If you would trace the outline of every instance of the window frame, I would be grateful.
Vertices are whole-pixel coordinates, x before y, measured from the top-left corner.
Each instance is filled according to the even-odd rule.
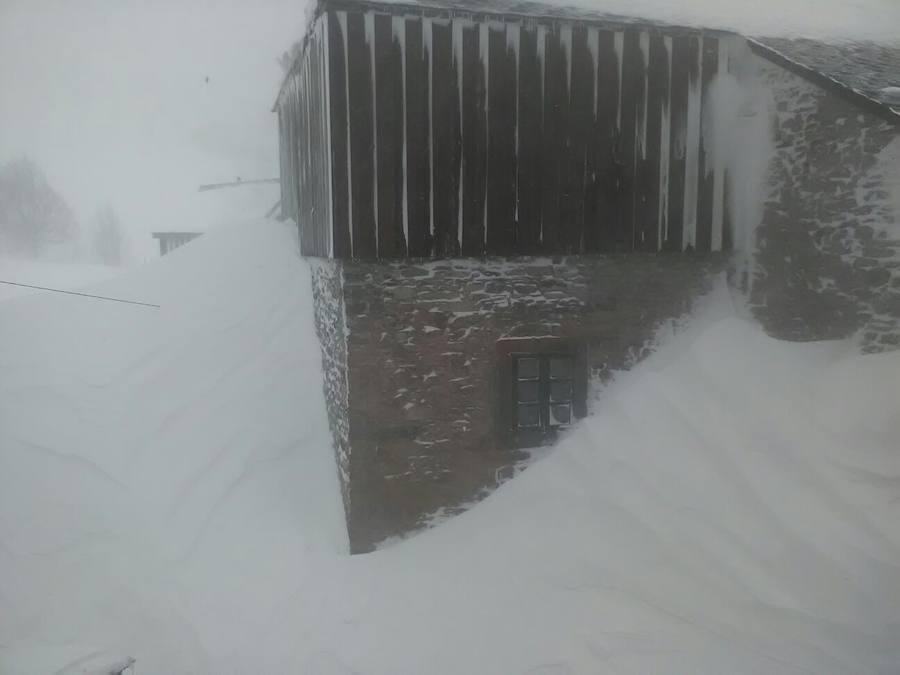
[[[535,447],[552,443],[560,431],[573,425],[586,414],[587,366],[587,351],[584,345],[573,338],[555,337],[536,338],[506,338],[497,341],[497,381],[499,430],[504,446],[512,448],[524,448]],[[538,383],[539,424],[532,426],[519,426],[519,404],[529,401],[519,401],[519,361],[528,358],[538,358],[539,370],[538,377],[524,378],[520,381],[533,381]],[[552,379],[550,375],[550,362],[553,357],[571,359],[572,370],[570,377],[557,380],[571,383],[571,397],[568,401],[570,422],[566,425],[554,424],[550,414],[552,402]]]
[[[575,378],[575,354],[555,351],[539,353],[511,353],[513,361],[513,392],[514,423],[518,433],[541,430],[544,434],[571,426],[574,422]],[[537,407],[538,413],[536,424],[523,424],[520,412],[523,407]],[[562,377],[553,374],[553,360],[565,360],[570,362],[568,376]],[[522,377],[520,363],[527,360],[537,361],[537,371],[534,376]],[[521,387],[523,383],[536,383],[537,391],[535,398],[527,400],[521,399]],[[564,405],[568,406],[568,421],[563,423],[556,421],[553,411],[554,405],[559,406]],[[553,384],[562,382],[569,385],[568,395],[559,399],[554,399]]]

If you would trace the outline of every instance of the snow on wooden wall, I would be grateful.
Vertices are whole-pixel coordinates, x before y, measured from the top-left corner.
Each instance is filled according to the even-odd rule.
[[[326,43],[323,24],[319,21],[307,36],[302,55],[293,66],[285,81],[276,103],[278,115],[280,146],[280,167],[283,215],[293,218],[299,225],[302,254],[310,256],[329,256],[332,252],[332,202],[330,174],[329,113],[329,100],[326,87],[327,78]]]
[[[315,184],[318,190],[295,196],[289,190],[298,179],[295,170],[286,182],[288,211],[299,213],[305,253],[357,259],[642,251],[727,250],[734,239],[728,229],[724,166],[716,166],[703,130],[712,78],[728,69],[728,35],[639,25],[611,24],[332,2],[315,21],[306,62],[279,101],[283,149],[295,147],[290,124],[300,107],[299,186]],[[307,176],[324,168],[319,133],[329,127],[331,205],[322,205],[322,176]],[[324,109],[319,58],[326,53],[328,125],[309,112]],[[316,148],[306,157],[302,129],[315,122]],[[293,155],[281,164],[291,172]]]

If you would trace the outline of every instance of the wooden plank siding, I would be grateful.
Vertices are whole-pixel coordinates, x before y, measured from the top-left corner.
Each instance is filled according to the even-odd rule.
[[[529,18],[453,10],[420,13],[401,5],[355,5],[349,2],[328,4],[311,29],[302,55],[287,78],[277,101],[283,213],[299,221],[302,254],[364,259],[435,258],[462,256],[730,250],[728,182],[724,167],[716,166],[703,120],[711,116],[711,90],[715,77],[727,71],[728,42],[701,31],[538,17]]]
[[[405,257],[407,248],[403,224],[403,80],[402,55],[398,40],[394,34],[392,16],[378,13],[374,18],[374,36],[376,135],[377,180],[375,186],[377,193],[377,253],[379,258]]]
[[[517,155],[517,225],[516,252],[529,253],[539,252],[541,245],[541,181],[543,166],[543,110],[533,102],[542,100],[543,93],[542,64],[537,40],[544,38],[544,32],[534,24],[522,26],[519,37],[519,92],[517,110],[518,132]]]
[[[480,25],[474,24],[462,26],[462,82],[461,101],[462,109],[461,122],[462,144],[462,256],[482,256],[485,252],[487,129],[486,88],[486,67],[481,58],[482,42]]]
[[[460,247],[459,234],[459,194],[461,147],[460,122],[460,97],[457,68],[454,56],[452,27],[450,22],[432,21],[432,70],[433,76],[431,90],[433,169],[433,256],[438,257],[458,256]]]
[[[713,159],[709,142],[709,130],[704,128],[702,116],[699,140],[698,165],[697,225],[696,248],[701,251],[711,251],[713,237],[714,187]],[[714,38],[705,38],[702,42],[701,83],[701,110],[707,110],[710,102],[710,86],[718,68],[718,41]]]
[[[430,220],[430,150],[429,57],[424,42],[423,19],[405,19],[405,55],[406,171],[407,228],[408,236],[408,255],[412,257],[424,257],[429,255],[431,247]]]
[[[282,215],[296,220],[300,231],[301,253],[311,256],[327,256],[332,254],[332,207],[330,165],[328,98],[325,85],[327,69],[325,21],[320,21],[309,34],[303,56],[292,67],[279,98],[279,119]]]
[[[615,143],[618,136],[619,92],[619,57],[616,50],[616,33],[601,29],[598,33],[598,59],[596,81],[596,114],[592,138],[594,152],[595,180],[594,185],[596,205],[594,209],[593,222],[586,225],[585,251],[591,253],[611,251],[613,238],[620,227],[621,211],[619,197],[619,166],[615,154]]]
[[[490,75],[488,94],[488,111],[487,174],[486,188],[487,214],[486,247],[488,254],[502,255],[515,250],[516,238],[516,125],[517,115],[516,104],[517,64],[509,44],[508,30],[513,28],[503,24],[488,26],[488,67]]]
[[[333,257],[338,258],[349,258],[352,254],[350,223],[350,202],[346,197],[349,193],[349,166],[348,162],[349,148],[346,53],[343,47],[346,39],[346,23],[342,23],[336,12],[330,10],[326,17],[328,32],[328,70],[330,75],[328,84],[331,130],[330,134],[332,183],[334,194],[342,197],[333,199]]]

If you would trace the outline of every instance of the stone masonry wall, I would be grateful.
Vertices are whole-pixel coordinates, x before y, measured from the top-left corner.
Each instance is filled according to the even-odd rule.
[[[524,456],[503,443],[498,423],[499,395],[497,341],[510,338],[552,336],[574,338],[586,346],[591,373],[599,378],[640,358],[659,323],[687,312],[694,297],[709,286],[712,271],[721,266],[720,259],[691,256],[634,254],[626,256],[583,256],[557,259],[541,258],[366,263],[345,261],[343,286],[349,327],[350,491],[348,523],[352,551],[368,551],[379,541],[420,527],[433,512],[451,512],[497,486]]]
[[[800,340],[843,338],[862,330],[864,350],[875,351],[900,346],[900,207],[891,186],[900,171],[900,126],[891,123],[769,61],[759,58],[759,72],[775,101],[775,155],[771,164],[771,187],[757,236],[758,249],[751,298],[756,314],[771,335],[785,339]]]
[[[339,475],[345,512],[349,514],[350,494],[350,424],[348,382],[347,330],[345,320],[340,262],[332,260],[308,259],[311,267],[315,325],[321,349],[324,394]]]

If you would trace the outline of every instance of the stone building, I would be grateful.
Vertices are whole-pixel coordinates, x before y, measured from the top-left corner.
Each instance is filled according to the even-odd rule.
[[[468,2],[397,5],[353,0],[319,0],[297,58],[275,102],[281,136],[282,212],[298,221],[302,254],[311,259],[326,395],[353,552],[362,552],[479,498],[515,472],[530,448],[548,443],[586,412],[588,386],[643,356],[660,325],[684,315],[694,298],[726,267],[749,291],[763,324],[774,334],[801,340],[844,335],[865,325],[872,345],[891,341],[891,329],[879,328],[881,295],[849,319],[847,308],[878,285],[896,289],[889,237],[876,234],[872,219],[889,222],[889,200],[876,158],[897,138],[897,115],[888,107],[791,60],[774,46],[728,33],[574,12],[528,3],[496,11]],[[842,233],[859,244],[833,251]],[[834,228],[822,242],[818,222]]]
[[[768,164],[761,222],[755,231],[755,255],[750,297],[758,318],[771,334],[788,339],[805,340],[844,338],[859,332],[866,352],[900,347],[900,113],[891,107],[893,86],[900,83],[900,43],[894,47],[872,44],[829,45],[809,40],[763,39],[750,44],[758,55],[757,76],[772,99],[772,156]]]

